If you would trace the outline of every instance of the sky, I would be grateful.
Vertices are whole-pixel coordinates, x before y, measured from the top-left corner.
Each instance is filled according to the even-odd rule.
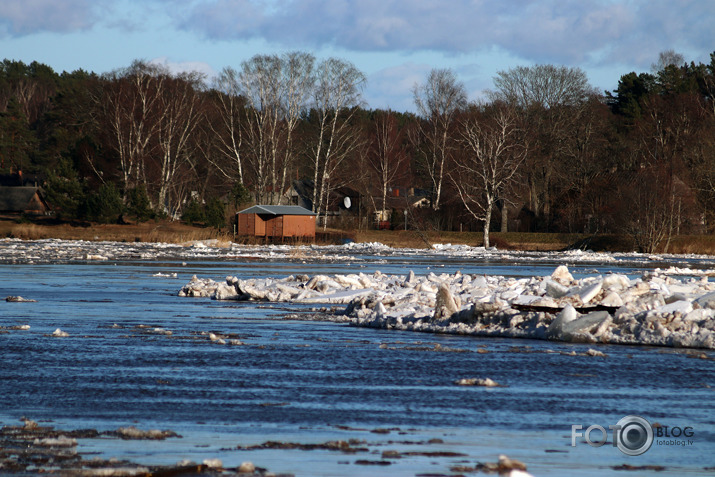
[[[137,59],[164,64],[174,71],[196,70],[206,74],[209,80],[225,67],[240,69],[241,63],[258,54],[277,54],[297,50],[310,52],[318,59],[337,57],[351,62],[368,77],[363,96],[366,107],[415,111],[412,90],[434,68],[451,68],[464,84],[471,100],[481,100],[498,72],[521,66],[551,64],[583,69],[593,87],[601,91],[616,89],[620,76],[630,72],[649,72],[663,50],[676,50],[688,61],[708,63],[715,48],[715,0],[170,0],[0,0],[0,59],[45,63],[58,72],[82,69],[100,74],[128,66]]]

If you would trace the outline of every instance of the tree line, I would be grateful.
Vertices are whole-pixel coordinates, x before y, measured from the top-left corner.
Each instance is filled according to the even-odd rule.
[[[398,190],[421,190],[425,207],[406,210],[406,226],[447,230],[483,230],[487,245],[489,230],[506,230],[630,234],[644,252],[668,247],[670,238],[678,233],[710,234],[715,206],[715,52],[709,64],[686,63],[681,54],[662,52],[650,72],[623,74],[616,90],[601,93],[592,87],[582,69],[552,65],[538,65],[499,71],[485,97],[472,102],[452,69],[435,69],[412,90],[416,113],[369,109],[361,96],[367,77],[351,63],[339,58],[318,59],[306,52],[255,56],[209,79],[197,72],[176,73],[163,66],[143,61],[101,75],[80,70],[58,74],[44,64],[4,60],[0,65],[0,173],[40,173],[46,195],[60,217],[110,221],[123,213],[142,221],[157,215],[196,221],[207,220],[220,224],[222,206],[287,203],[285,193],[296,178],[310,185],[309,200],[315,213],[327,217],[334,191],[347,188],[357,191],[363,198],[362,214],[389,209]]]

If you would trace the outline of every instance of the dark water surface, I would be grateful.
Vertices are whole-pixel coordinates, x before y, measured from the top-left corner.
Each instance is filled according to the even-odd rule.
[[[111,430],[121,426],[170,429],[184,437],[160,442],[101,440],[81,440],[78,451],[125,458],[148,464],[171,464],[183,459],[221,458],[227,465],[249,460],[272,471],[309,475],[375,475],[375,469],[354,464],[357,458],[380,459],[380,455],[348,456],[326,451],[274,450],[238,451],[234,448],[275,440],[309,443],[351,438],[364,440],[374,453],[387,449],[460,452],[468,456],[457,458],[406,457],[378,470],[381,475],[414,475],[427,472],[449,474],[450,465],[495,461],[500,453],[525,461],[534,475],[604,475],[620,464],[666,466],[666,470],[652,475],[713,475],[703,468],[715,466],[715,353],[647,347],[581,345],[539,341],[449,336],[358,328],[346,324],[283,319],[287,312],[309,311],[307,307],[223,302],[175,296],[193,274],[218,280],[226,276],[284,276],[292,273],[405,272],[452,271],[522,275],[548,274],[554,266],[501,264],[493,269],[470,270],[470,264],[410,263],[354,265],[275,262],[228,263],[171,261],[48,265],[0,265],[0,296],[21,295],[38,303],[0,303],[0,326],[31,325],[30,330],[9,330],[0,336],[0,425],[16,424],[19,417],[51,421],[57,428]],[[631,413],[670,427],[693,427],[692,445],[657,444],[640,457],[628,457],[609,444],[596,449],[580,440],[571,448],[571,424],[609,426]],[[454,386],[455,379],[486,376],[505,386],[497,388]],[[210,332],[241,340],[244,345],[219,345],[208,338]],[[582,355],[591,347],[605,352],[606,358]],[[68,338],[51,337],[57,327],[70,334]],[[420,445],[431,438],[443,439],[441,444]],[[177,273],[177,278],[153,276],[158,273]],[[627,475],[648,475],[647,470]]]

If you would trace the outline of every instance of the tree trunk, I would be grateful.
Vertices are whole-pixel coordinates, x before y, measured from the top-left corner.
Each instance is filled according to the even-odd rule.
[[[486,209],[483,232],[483,239],[485,248],[490,248],[490,242],[489,233],[491,221],[491,216],[493,208],[493,202],[489,199]]]
[[[508,213],[507,206],[505,201],[502,201],[501,218],[501,230],[500,228],[501,233],[505,233],[508,232]]]

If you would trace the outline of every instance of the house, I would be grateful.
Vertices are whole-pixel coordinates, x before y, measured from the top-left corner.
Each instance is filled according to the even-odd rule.
[[[45,215],[50,212],[50,208],[41,195],[40,190],[36,187],[6,187],[0,186],[0,213]]]
[[[392,215],[394,211],[403,215],[409,210],[413,209],[430,207],[430,202],[427,192],[419,189],[393,187],[388,190],[388,194],[385,198],[384,208],[381,196],[375,196],[371,197],[372,207],[367,207],[372,214],[374,222],[377,228],[388,228],[393,219]]]
[[[361,202],[362,198],[359,192],[351,188],[343,186],[331,189],[327,199],[327,204],[323,204],[327,211],[326,216],[337,217],[343,215],[348,215],[357,214],[361,207]],[[312,210],[313,208],[313,201],[314,185],[312,180],[294,180],[290,188],[284,195],[285,202]]]
[[[261,237],[268,239],[302,238],[315,239],[316,214],[309,210],[299,206],[285,206],[257,205],[241,211],[236,214],[237,234],[246,236]]]

